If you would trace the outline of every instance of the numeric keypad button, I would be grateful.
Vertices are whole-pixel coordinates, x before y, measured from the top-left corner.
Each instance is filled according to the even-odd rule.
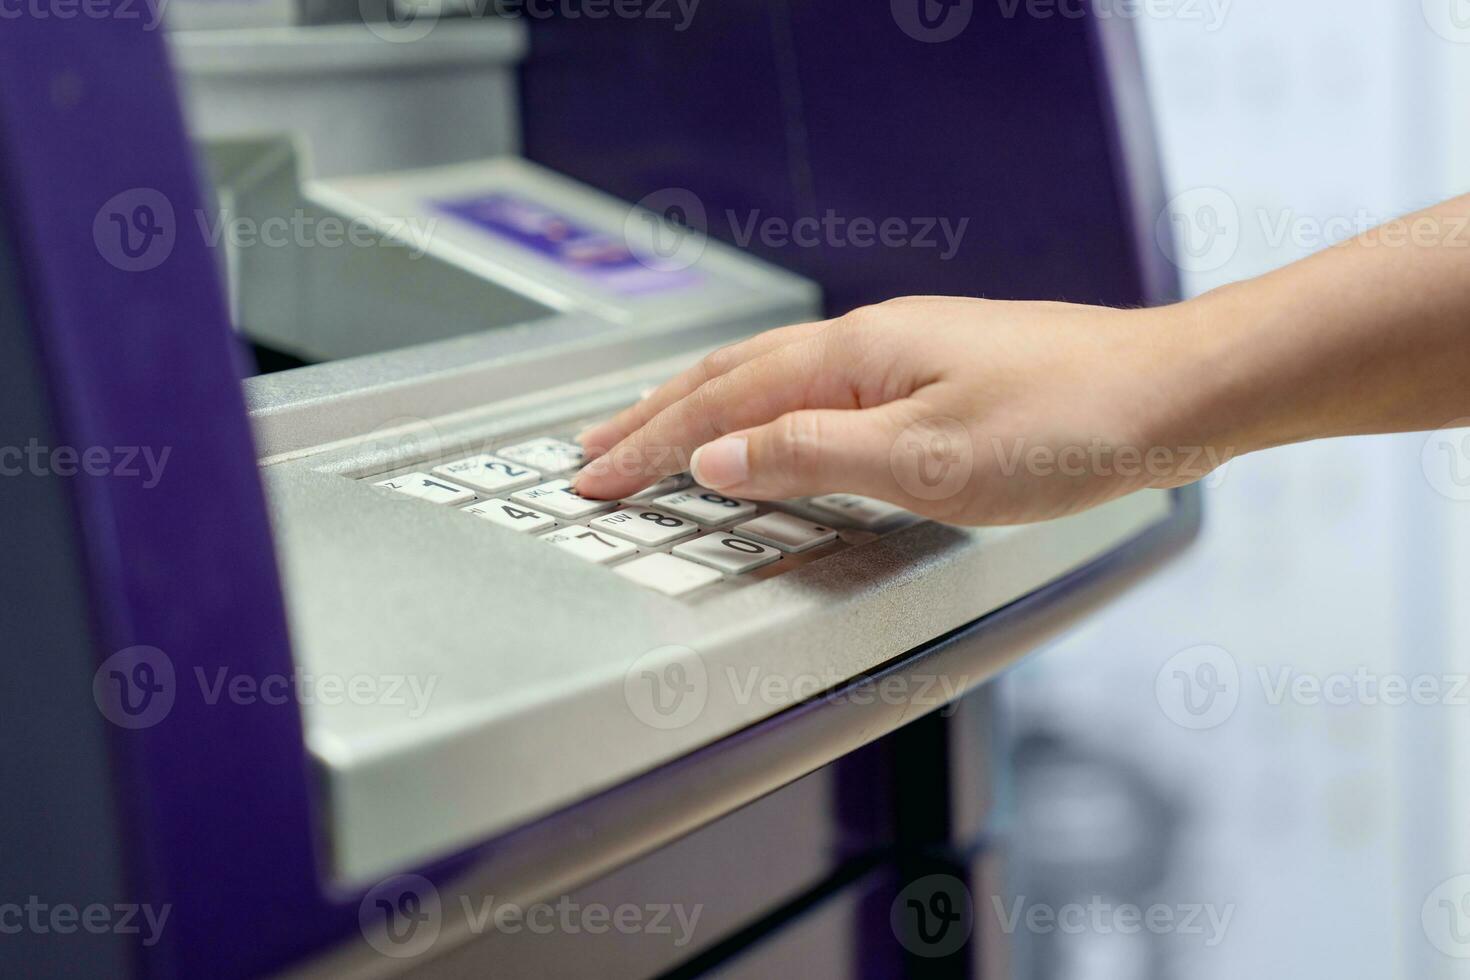
[[[591,528],[615,534],[644,546],[657,547],[694,535],[699,529],[697,525],[681,518],[647,508],[631,508],[593,519],[590,523]]]
[[[582,497],[573,492],[569,481],[561,478],[512,494],[511,499],[535,509],[539,509],[563,519],[578,519],[605,512],[618,506],[617,501],[601,501]]]
[[[851,494],[831,494],[810,498],[809,504],[820,511],[842,521],[846,525],[873,531],[885,528],[910,516],[910,512],[891,504],[872,498]]]
[[[678,597],[692,592],[721,580],[721,574],[714,569],[666,554],[655,553],[629,561],[617,567],[614,571],[630,580],[669,596]]]
[[[653,501],[656,506],[698,524],[710,527],[720,527],[756,516],[757,506],[751,502],[727,497],[702,487],[694,486],[689,489],[662,496]]]
[[[781,553],[777,550],[751,540],[727,533],[714,533],[674,547],[673,552],[675,556],[697,562],[728,574],[742,574],[781,559]]]
[[[836,539],[836,530],[786,513],[772,512],[741,524],[734,528],[735,533],[761,543],[777,548],[786,553],[801,553],[828,543]]]
[[[471,490],[422,472],[416,472],[378,481],[374,485],[438,504],[452,505],[464,503],[474,499],[476,494]]]
[[[550,437],[542,437],[497,450],[496,455],[547,474],[556,474],[579,468],[585,462],[585,454],[582,448],[574,444]]]
[[[572,526],[559,529],[542,536],[541,540],[595,564],[610,564],[637,554],[637,548],[631,543],[618,537],[581,526]]]
[[[644,490],[625,499],[629,503],[643,503],[650,502],[657,498],[688,487],[692,482],[692,478],[688,473],[666,476]]]
[[[491,454],[483,454],[434,467],[434,473],[459,482],[489,495],[501,494],[541,482],[542,478],[540,472],[515,462],[499,458]]]
[[[492,500],[480,502],[464,508],[464,512],[522,533],[532,533],[549,529],[555,526],[556,520],[551,516],[506,500]]]

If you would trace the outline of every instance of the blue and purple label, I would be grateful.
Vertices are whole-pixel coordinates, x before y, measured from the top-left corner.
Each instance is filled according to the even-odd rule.
[[[460,200],[439,200],[431,202],[435,209],[536,253],[610,291],[622,294],[638,294],[689,287],[700,279],[690,270],[660,268],[657,258],[637,254],[621,238],[587,227],[537,202],[510,193],[493,193]]]

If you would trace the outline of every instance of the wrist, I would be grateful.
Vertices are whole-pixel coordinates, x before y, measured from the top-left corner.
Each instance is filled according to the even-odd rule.
[[[1151,366],[1161,380],[1160,416],[1150,434],[1152,443],[1174,454],[1180,468],[1168,485],[1178,485],[1202,478],[1208,471],[1240,455],[1292,441],[1279,431],[1278,396],[1273,393],[1269,357],[1257,334],[1264,326],[1261,316],[1251,313],[1256,302],[1247,283],[1222,287],[1192,299],[1154,310],[1153,340],[1157,361]]]

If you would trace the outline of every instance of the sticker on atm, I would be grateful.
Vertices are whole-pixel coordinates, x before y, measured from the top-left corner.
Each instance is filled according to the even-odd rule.
[[[700,277],[688,269],[660,269],[657,258],[636,253],[619,237],[588,227],[538,202],[508,193],[493,193],[464,199],[431,201],[436,209],[470,225],[533,252],[613,292],[630,295],[686,288],[698,282]]]

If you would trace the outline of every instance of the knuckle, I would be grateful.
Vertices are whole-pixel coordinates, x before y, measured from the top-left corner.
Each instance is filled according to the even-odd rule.
[[[783,416],[777,431],[777,464],[780,470],[797,480],[809,480],[820,472],[823,437],[820,416],[807,412],[798,412]]]
[[[737,343],[724,346],[708,353],[699,361],[697,378],[701,383],[709,381],[724,374],[738,362],[741,345]]]

